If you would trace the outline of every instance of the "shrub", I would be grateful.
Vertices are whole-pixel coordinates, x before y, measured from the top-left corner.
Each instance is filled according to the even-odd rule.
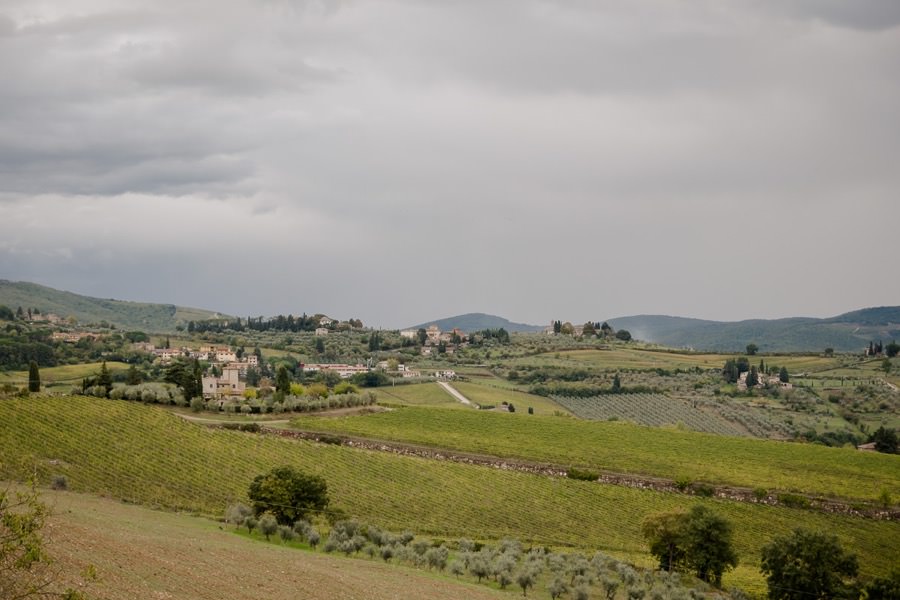
[[[588,470],[584,470],[572,467],[567,470],[566,476],[571,479],[586,481],[597,481],[600,475],[596,472]]]
[[[779,503],[785,506],[793,508],[809,508],[811,503],[807,497],[801,495],[788,493],[781,493],[776,497]]]
[[[683,492],[688,490],[690,487],[692,482],[691,478],[685,475],[679,475],[674,481],[675,486],[678,490]]]
[[[698,496],[705,497],[712,497],[715,493],[715,488],[711,485],[703,483],[697,483],[692,484],[691,488],[694,494]]]
[[[57,475],[53,477],[51,484],[51,488],[55,490],[68,490],[68,485],[67,478],[62,475]]]
[[[205,408],[203,399],[199,397],[193,397],[190,402],[190,407],[193,412],[200,412]]]

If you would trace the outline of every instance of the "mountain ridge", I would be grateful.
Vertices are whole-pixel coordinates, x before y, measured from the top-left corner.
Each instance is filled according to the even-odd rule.
[[[742,351],[750,343],[756,344],[761,352],[786,352],[819,351],[829,348],[843,352],[862,350],[870,341],[900,339],[900,306],[883,306],[859,309],[828,318],[792,317],[773,319],[755,319],[727,322],[658,315],[639,315],[609,319],[610,325],[617,329],[627,329],[635,338],[672,347],[716,351]]]
[[[15,310],[19,307],[38,310],[42,313],[52,313],[62,318],[74,317],[79,322],[84,324],[105,322],[122,329],[142,330],[153,333],[170,333],[190,321],[227,317],[214,311],[162,303],[150,303],[91,297],[30,282],[14,282],[0,278],[0,304]]]
[[[467,333],[487,329],[496,329],[503,328],[512,333],[530,333],[542,331],[544,326],[512,322],[505,318],[484,313],[468,313],[427,322],[404,329],[413,329],[426,328],[432,325],[436,325],[443,330],[450,330],[457,328]]]

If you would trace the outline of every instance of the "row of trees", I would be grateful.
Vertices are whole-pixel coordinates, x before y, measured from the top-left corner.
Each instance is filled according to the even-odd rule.
[[[900,599],[900,570],[895,570],[890,577],[875,579],[864,585],[857,580],[858,562],[855,555],[844,550],[835,535],[798,528],[790,534],[777,536],[762,548],[761,569],[766,578],[769,598],[773,600],[846,599],[865,598],[869,600]],[[738,559],[732,545],[732,529],[729,522],[702,505],[696,505],[689,510],[661,513],[647,517],[642,526],[642,532],[649,544],[651,553],[659,562],[660,569],[671,572],[678,570],[690,571],[701,580],[720,586],[723,573],[737,565]]]
[[[310,317],[304,313],[300,316],[288,315],[278,315],[270,318],[258,317],[247,317],[246,321],[240,318],[232,319],[213,319],[187,322],[187,331],[191,333],[221,333],[227,331],[241,332],[249,330],[263,332],[269,331],[290,332],[311,332],[322,326],[320,321],[324,315],[317,314]],[[363,325],[360,319],[350,319],[343,324],[346,328],[362,329]]]
[[[879,356],[884,354],[889,358],[896,357],[900,352],[900,345],[895,340],[885,346],[884,347],[881,341],[875,342],[870,341],[866,353],[869,356]]]
[[[605,338],[614,337],[622,341],[630,341],[632,337],[629,331],[624,329],[616,331],[605,321],[602,323],[589,321],[583,324],[581,335],[584,337],[598,337]],[[559,320],[553,320],[552,325],[554,334],[574,335],[576,331],[575,326],[569,322],[562,322]]]

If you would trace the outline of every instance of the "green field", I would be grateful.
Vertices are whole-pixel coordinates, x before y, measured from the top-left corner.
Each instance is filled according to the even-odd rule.
[[[64,386],[68,388],[77,385],[80,390],[81,379],[96,376],[100,371],[102,362],[94,363],[88,363],[55,367],[44,367],[39,370],[42,386]],[[0,371],[0,383],[6,382],[18,385],[28,385],[28,370],[24,371],[10,371],[6,372]],[[107,367],[111,373],[127,370],[129,365],[121,362],[111,361],[107,363]]]
[[[727,359],[736,356],[732,353],[690,353],[619,346],[614,346],[607,349],[591,349],[551,352],[530,357],[524,357],[509,361],[513,365],[580,366],[590,366],[609,370],[624,369],[691,369],[697,367],[703,369],[721,369]],[[838,367],[840,363],[838,358],[787,354],[779,355],[750,357],[751,363],[757,362],[762,359],[769,363],[787,367],[791,371],[812,371]]]
[[[886,488],[895,498],[900,496],[900,457],[813,445],[712,435],[695,432],[655,429],[619,422],[587,422],[570,418],[533,416],[523,419],[497,413],[465,411],[435,411],[422,408],[407,408],[384,413],[328,419],[296,418],[292,423],[298,428],[399,441],[491,455],[667,478],[688,477],[692,480],[754,488],[800,492],[853,499],[874,500]]]
[[[597,549],[647,565],[651,562],[638,530],[645,515],[698,501],[690,497],[429,460],[200,427],[159,408],[141,404],[79,397],[32,397],[28,399],[5,399],[0,417],[0,479],[22,479],[34,469],[43,483],[55,475],[65,475],[72,489],[140,503],[218,515],[231,501],[242,500],[252,477],[276,465],[289,464],[326,477],[334,504],[363,520],[396,532],[408,528],[425,535],[453,540],[462,536],[491,541],[513,536],[527,543],[592,550]],[[799,525],[835,532],[848,547],[859,553],[865,575],[880,574],[890,569],[900,532],[900,524],[750,504],[705,500],[734,523],[741,566],[724,583],[759,591],[763,583],[756,566],[760,547],[773,536]],[[429,410],[430,415],[496,416],[472,411]],[[410,408],[391,412],[396,414],[426,410]],[[545,418],[543,425],[570,420]],[[528,420],[513,418],[506,421],[520,423]],[[577,440],[567,440],[566,445],[577,446]]]
[[[410,384],[380,387],[376,392],[379,403],[398,404],[414,406],[424,406],[471,409],[461,403],[435,383]]]
[[[454,382],[450,384],[467,398],[476,404],[500,407],[504,402],[513,404],[516,409],[516,414],[527,415],[527,407],[533,407],[535,415],[552,415],[560,413],[567,414],[568,412],[564,407],[558,404],[551,399],[519,391],[497,387],[492,384],[464,382]]]

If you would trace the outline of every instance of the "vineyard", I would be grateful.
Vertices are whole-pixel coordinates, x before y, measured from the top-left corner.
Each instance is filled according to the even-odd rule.
[[[884,489],[895,497],[900,496],[900,471],[897,457],[848,449],[716,435],[670,429],[654,429],[622,422],[583,421],[571,418],[528,415],[524,417],[481,411],[451,411],[410,407],[376,414],[328,419],[298,417],[291,424],[301,429],[396,441],[476,453],[602,470],[669,478],[686,477],[694,481],[773,490],[789,491],[860,500],[876,500]]]
[[[279,464],[288,464],[326,477],[335,505],[364,520],[390,530],[412,529],[419,534],[450,539],[469,536],[491,541],[514,536],[525,543],[600,550],[644,564],[650,563],[638,528],[645,515],[696,501],[690,497],[456,464],[222,430],[211,430],[189,423],[161,409],[140,404],[83,397],[7,399],[0,417],[0,479],[23,478],[35,468],[43,483],[60,474],[66,477],[72,490],[89,492],[137,503],[217,515],[231,502],[244,499],[246,488],[254,476]],[[762,581],[756,569],[758,550],[772,535],[800,524],[837,533],[848,547],[858,551],[866,573],[886,573],[900,529],[899,523],[848,518],[793,509],[711,500],[704,500],[734,522],[742,564],[725,583],[759,589]],[[430,411],[441,414],[479,414],[472,411]]]
[[[741,435],[745,433],[714,412],[708,412],[687,401],[668,397],[662,394],[638,393],[610,394],[584,398],[563,396],[554,396],[553,399],[580,418],[591,420],[623,420],[642,425],[653,426],[681,426],[696,431],[726,435]]]
[[[795,436],[796,430],[785,425],[783,421],[773,417],[770,410],[744,405],[726,398],[715,400],[701,397],[689,399],[675,398],[660,394],[632,393],[628,394],[609,394],[585,398],[562,396],[553,396],[554,400],[578,417],[589,420],[612,421],[619,420],[652,427],[676,427],[701,432],[732,436],[747,436],[782,439]]]

